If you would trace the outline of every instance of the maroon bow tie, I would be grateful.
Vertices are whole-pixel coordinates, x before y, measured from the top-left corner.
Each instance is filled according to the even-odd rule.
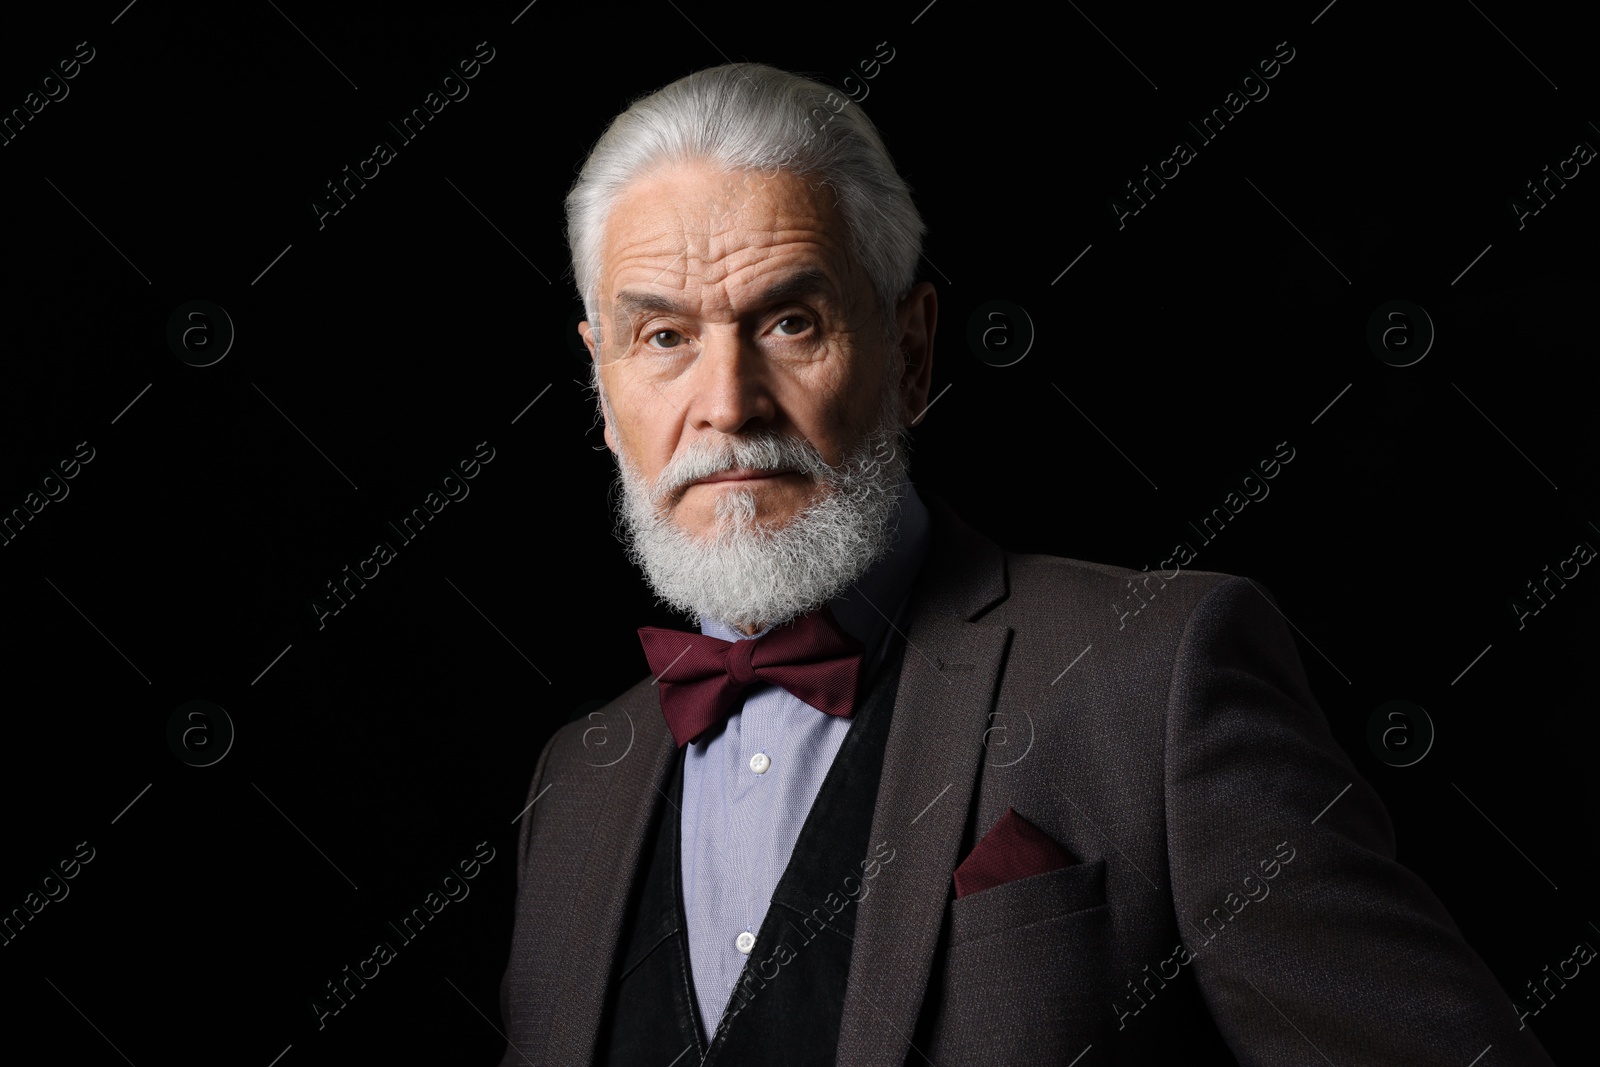
[[[663,714],[677,745],[682,746],[716,724],[737,705],[744,690],[754,684],[770,682],[824,713],[847,718],[853,715],[863,653],[862,643],[841,628],[827,605],[771,630],[757,638],[735,641],[659,627],[641,627],[638,632],[652,670],[658,677]]]

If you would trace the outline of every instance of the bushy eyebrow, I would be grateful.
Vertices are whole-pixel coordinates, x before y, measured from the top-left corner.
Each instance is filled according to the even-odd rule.
[[[837,292],[831,278],[819,268],[805,268],[782,277],[758,293],[752,303],[752,312],[757,314],[776,305],[809,298],[819,298],[826,302],[837,301]],[[657,314],[690,314],[690,308],[668,296],[644,290],[624,289],[617,294],[615,303],[619,312],[626,321],[632,321],[644,315]]]

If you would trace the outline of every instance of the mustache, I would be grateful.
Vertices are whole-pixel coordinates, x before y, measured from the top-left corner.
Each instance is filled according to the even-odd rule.
[[[732,469],[791,470],[804,473],[819,481],[831,481],[836,472],[823,459],[819,451],[804,439],[770,431],[739,437],[727,437],[717,441],[702,439],[696,442],[682,455],[671,460],[659,475],[653,494],[657,504],[668,500],[698,480]]]

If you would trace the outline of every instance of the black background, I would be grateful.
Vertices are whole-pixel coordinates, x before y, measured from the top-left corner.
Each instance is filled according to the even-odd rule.
[[[1520,228],[1509,202],[1582,139],[1600,146],[1591,43],[1572,7],[1451,3],[1418,15],[1359,0],[1243,8],[937,3],[796,6],[526,1],[419,8],[114,1],[2,16],[0,106],[7,113],[84,40],[95,57],[0,153],[7,253],[0,507],[7,514],[82,440],[95,458],[0,551],[5,760],[0,910],[9,913],[82,840],[96,856],[1,952],[8,1052],[36,1041],[70,1063],[496,1062],[497,990],[511,935],[515,825],[539,749],[554,728],[648,672],[634,628],[669,624],[612,536],[610,464],[570,333],[575,304],[560,201],[605,121],[639,93],[723,60],[761,60],[838,84],[889,43],[865,100],[931,226],[922,269],[941,294],[932,409],[917,433],[913,475],[1005,547],[1156,569],[1180,539],[1197,545],[1194,567],[1251,575],[1277,595],[1334,732],[1391,808],[1402,859],[1432,886],[1511,996],[1583,941],[1598,943],[1592,778],[1598,578],[1587,567],[1520,629],[1510,601],[1583,541],[1600,546],[1593,393],[1596,189],[1588,166]],[[321,629],[310,603],[482,440],[495,450],[470,489]],[[415,942],[320,1030],[309,1002],[485,840],[496,856]],[[1284,40],[1295,51],[1269,88],[1121,229],[1109,203]],[[394,161],[320,228],[311,203],[483,40],[495,57]],[[1586,970],[1529,1023],[1559,1063],[1587,1056],[1600,985]],[[1365,741],[1372,710],[1396,698],[1425,707],[1438,734],[1421,763],[1387,767]],[[1425,307],[1438,336],[1420,363],[1388,366],[1365,341],[1372,310],[1397,298]],[[220,763],[187,767],[167,745],[168,717],[195,698],[222,705],[238,734]],[[188,366],[165,340],[174,309],[197,298],[225,307],[237,336],[220,363]],[[968,319],[995,298],[1024,307],[1036,333],[1025,359],[996,368],[968,348]],[[1208,546],[1187,531],[1283,440],[1294,461]]]

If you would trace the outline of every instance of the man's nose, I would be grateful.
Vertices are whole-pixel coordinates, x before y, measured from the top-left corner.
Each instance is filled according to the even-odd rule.
[[[757,345],[735,327],[706,331],[693,371],[691,417],[697,428],[735,434],[774,420],[778,411],[770,386],[771,367]]]

